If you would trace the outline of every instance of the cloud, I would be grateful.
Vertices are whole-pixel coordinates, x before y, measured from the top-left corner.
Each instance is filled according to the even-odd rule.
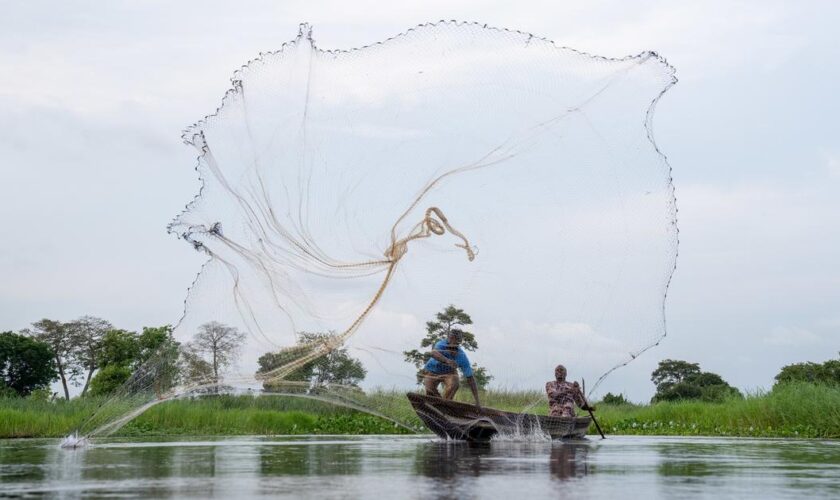
[[[830,176],[834,178],[840,179],[840,156],[836,155],[837,154],[826,153],[825,157],[826,159],[826,165]]]
[[[657,123],[660,143],[673,164],[680,215],[680,262],[667,305],[670,334],[664,345],[608,380],[631,395],[650,391],[648,359],[684,355],[698,361],[719,360],[715,370],[748,386],[767,384],[780,366],[793,360],[816,359],[840,322],[834,310],[840,288],[836,268],[840,214],[836,193],[840,162],[836,144],[821,144],[838,97],[827,86],[837,69],[826,62],[836,60],[836,4],[816,3],[803,10],[781,2],[707,2],[688,5],[671,2],[532,2],[527,9],[501,0],[472,5],[436,0],[409,6],[363,0],[348,12],[337,3],[255,1],[238,10],[215,0],[200,3],[83,3],[72,6],[19,1],[0,18],[0,67],[13,77],[0,83],[0,124],[6,124],[0,146],[6,195],[0,213],[6,235],[0,257],[4,281],[0,288],[3,328],[19,328],[42,316],[70,319],[91,311],[127,328],[177,321],[184,293],[203,257],[165,234],[164,226],[195,191],[194,152],[179,146],[179,129],[217,106],[233,70],[262,50],[275,50],[296,32],[298,21],[312,21],[320,48],[349,48],[381,40],[418,23],[444,16],[522,29],[589,52],[615,57],[655,49],[676,65],[681,82],[663,101]],[[488,327],[475,329],[482,342],[475,359],[500,377],[520,375],[529,388],[550,376],[556,358],[568,361],[571,374],[605,351],[623,354],[622,348],[606,345],[579,323],[528,326],[497,324],[501,337],[490,340]],[[352,340],[364,346],[393,373],[414,376],[399,351],[417,345],[430,311],[412,303],[410,308],[382,308]],[[418,132],[372,126],[355,132],[378,137],[412,136]],[[515,343],[517,333],[525,330],[547,343],[521,348]],[[828,318],[799,328],[779,327],[768,332],[764,324],[795,324],[800,317]],[[535,348],[557,341],[569,347],[542,353]],[[757,346],[744,364],[742,345]],[[787,109],[778,96],[793,96]],[[524,353],[532,349],[544,365]],[[375,382],[390,386],[394,378]]]
[[[808,330],[797,327],[784,327],[780,326],[774,328],[771,333],[762,339],[766,343],[771,345],[783,347],[786,346],[799,346],[803,344],[811,344],[818,343],[822,341],[821,337]]]
[[[828,318],[824,318],[819,320],[815,323],[818,327],[825,328],[840,328],[840,317],[832,317]]]

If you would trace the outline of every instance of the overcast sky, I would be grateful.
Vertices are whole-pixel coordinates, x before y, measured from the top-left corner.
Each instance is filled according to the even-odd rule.
[[[840,135],[836,121],[840,113],[840,4],[833,2],[632,2],[552,2],[426,2],[411,6],[370,1],[336,2],[175,2],[0,2],[0,228],[0,330],[18,330],[43,317],[69,321],[86,313],[103,317],[126,329],[176,322],[182,313],[185,291],[205,257],[166,233],[165,226],[197,192],[193,150],[181,144],[180,129],[217,107],[233,70],[262,51],[274,50],[297,33],[299,22],[311,22],[320,48],[349,48],[379,41],[419,23],[440,19],[470,20],[530,32],[591,53],[617,57],[654,49],[676,67],[680,82],[661,101],[655,123],[657,141],[673,167],[679,211],[680,254],[667,305],[668,337],[660,346],[626,368],[625,387],[609,387],[641,400],[653,393],[648,375],[661,358],[694,360],[742,389],[768,388],[781,365],[808,360],[821,361],[837,356],[840,345]]]

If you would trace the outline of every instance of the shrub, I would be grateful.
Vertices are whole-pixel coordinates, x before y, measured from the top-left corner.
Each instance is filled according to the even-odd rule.
[[[19,397],[19,394],[17,392],[0,381],[0,398],[12,398]]]
[[[630,404],[626,399],[623,394],[615,395],[611,393],[607,393],[603,398],[601,402],[608,405],[623,405]]]
[[[53,393],[50,389],[46,388],[41,388],[32,391],[28,396],[27,399],[32,400],[30,401],[46,402],[50,401]]]
[[[54,354],[49,345],[33,338],[4,331],[0,336],[0,384],[8,390],[1,390],[5,393],[11,390],[21,396],[26,396],[34,390],[48,386],[57,374],[53,358]]]
[[[720,375],[714,373],[701,371],[698,363],[666,359],[660,362],[658,367],[652,374],[651,380],[656,384],[657,391],[652,399],[653,403],[661,401],[674,401],[695,399],[710,402],[721,402],[730,397],[743,397],[739,391],[724,381]]]
[[[775,377],[776,385],[797,382],[834,385],[840,385],[840,359],[826,361],[825,363],[806,362],[793,364],[784,366],[780,372]]]
[[[120,387],[132,374],[131,369],[125,366],[117,365],[108,365],[103,368],[95,375],[91,381],[90,395],[95,396],[102,396],[110,394]]]

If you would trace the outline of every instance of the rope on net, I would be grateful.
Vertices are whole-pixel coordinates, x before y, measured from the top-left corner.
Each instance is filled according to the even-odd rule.
[[[368,304],[356,319],[340,334],[328,337],[303,346],[293,346],[282,350],[279,354],[299,355],[302,351],[306,353],[290,362],[268,371],[257,374],[256,379],[266,382],[278,382],[318,358],[331,352],[342,345],[349,337],[355,333],[381,298],[391,279],[399,262],[407,254],[409,243],[416,240],[443,235],[448,231],[462,242],[454,245],[465,251],[470,262],[475,259],[476,254],[465,235],[453,227],[441,209],[437,207],[430,207],[425,212],[423,219],[414,226],[405,237],[395,240],[384,253],[388,265],[384,279]],[[366,266],[384,261],[372,261],[355,264],[352,266]]]

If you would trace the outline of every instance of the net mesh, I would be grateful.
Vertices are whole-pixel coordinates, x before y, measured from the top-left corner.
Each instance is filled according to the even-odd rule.
[[[414,430],[422,428],[403,393],[418,389],[417,371],[403,353],[419,347],[429,321],[449,303],[469,314],[477,348],[468,356],[493,376],[489,390],[538,392],[560,361],[569,367],[570,377],[591,379],[590,394],[597,391],[608,374],[659,342],[665,334],[664,300],[675,263],[677,243],[676,210],[669,165],[652,140],[652,120],[656,102],[675,81],[672,67],[652,51],[617,59],[594,56],[528,34],[471,23],[441,22],[420,26],[375,45],[344,51],[318,49],[308,26],[278,51],[262,54],[237,71],[218,111],[184,130],[184,140],[197,149],[200,192],[168,229],[209,257],[187,294],[184,316],[174,329],[175,340],[147,363],[81,427],[85,435],[107,435],[154,404],[174,398],[217,393],[284,394],[323,400],[379,415]],[[196,336],[212,322],[221,347],[216,358]],[[339,362],[355,364],[355,376],[340,377]]]

